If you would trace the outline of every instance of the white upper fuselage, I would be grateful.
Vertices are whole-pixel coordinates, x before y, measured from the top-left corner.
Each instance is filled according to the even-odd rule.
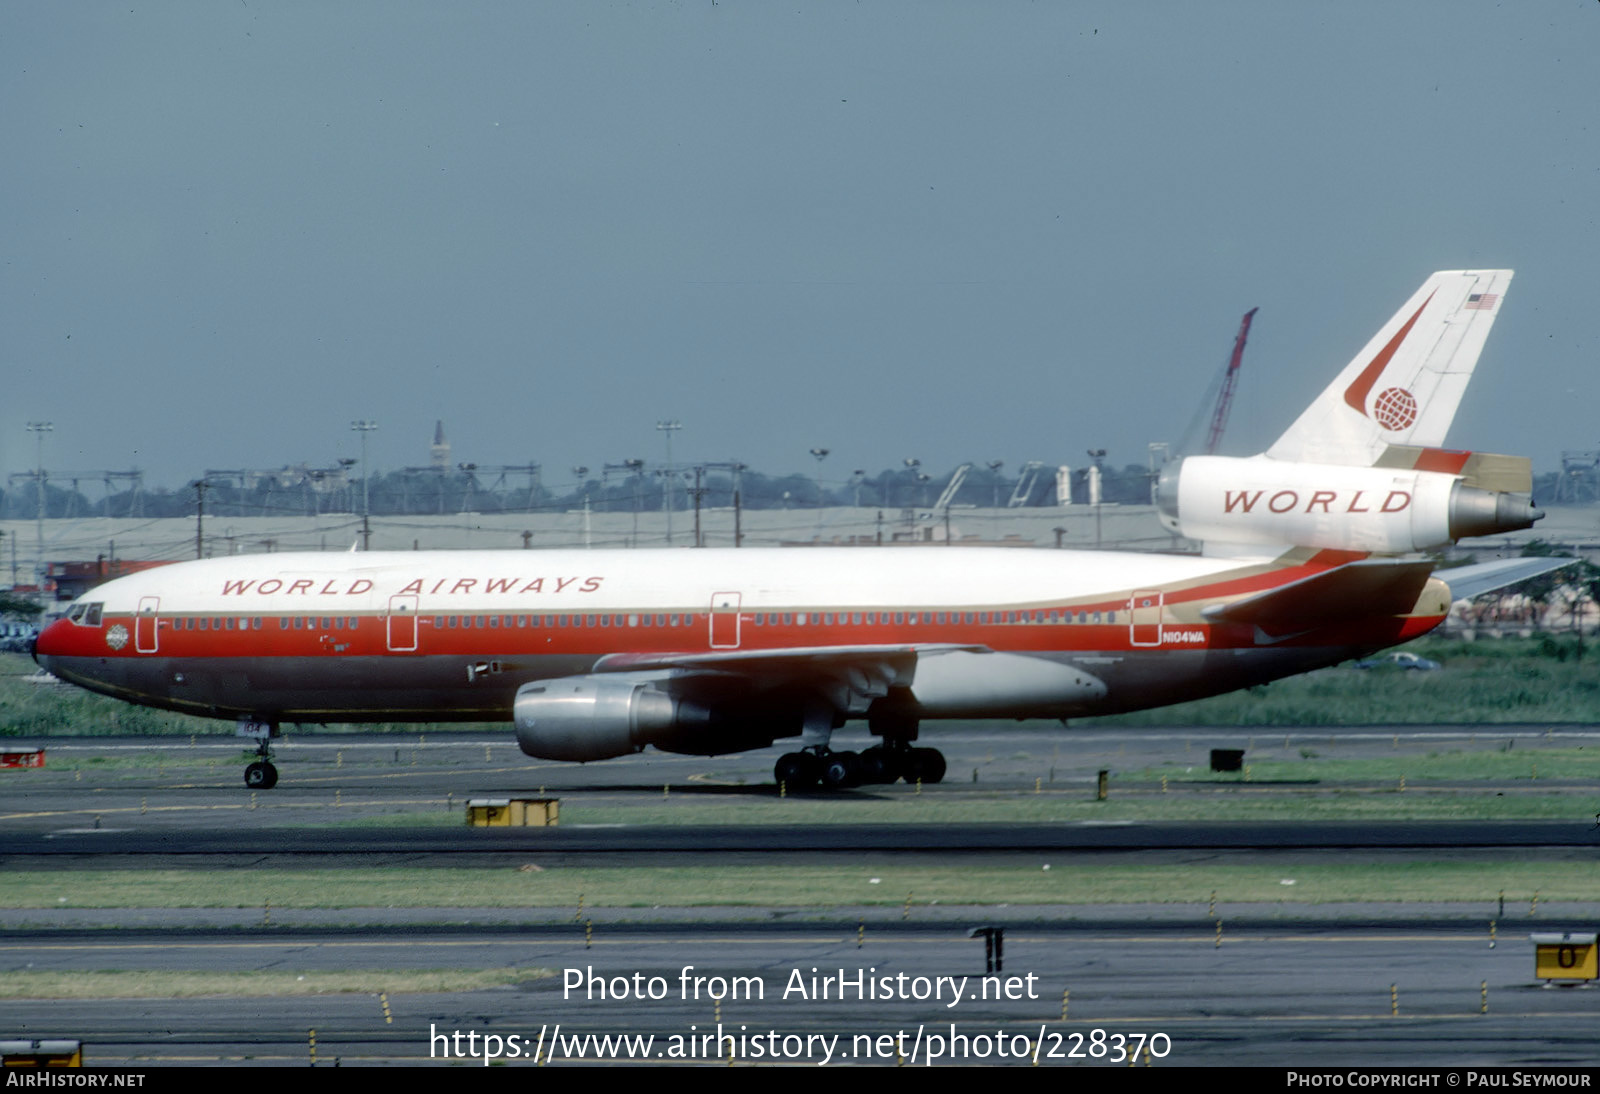
[[[966,548],[818,548],[814,549],[683,550],[497,551],[270,554],[209,559],[141,572],[100,586],[82,599],[104,603],[107,614],[133,613],[146,598],[159,598],[160,613],[230,613],[305,614],[385,611],[393,596],[415,596],[418,612],[529,611],[547,613],[707,610],[715,593],[739,592],[743,611],[981,609],[1104,600],[1112,609],[1134,589],[1202,580],[1241,566],[1241,561],[1129,553]]]

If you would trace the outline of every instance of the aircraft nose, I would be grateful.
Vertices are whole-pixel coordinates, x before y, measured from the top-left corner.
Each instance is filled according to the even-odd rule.
[[[35,662],[43,668],[48,668],[47,660],[53,655],[59,653],[59,637],[61,627],[66,624],[66,620],[56,620],[37,631],[32,640],[30,652]]]

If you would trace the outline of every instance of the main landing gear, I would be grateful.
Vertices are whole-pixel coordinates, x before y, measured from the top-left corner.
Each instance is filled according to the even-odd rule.
[[[244,774],[245,785],[252,790],[266,790],[274,788],[278,780],[278,771],[271,762],[270,743],[272,738],[278,735],[278,728],[275,723],[263,722],[241,716],[237,721],[236,735],[257,739],[257,759],[246,767]]]
[[[774,768],[775,780],[789,792],[815,788],[819,783],[827,789],[838,790],[865,784],[891,784],[902,778],[907,782],[939,783],[945,775],[947,767],[944,756],[937,749],[912,747],[904,740],[886,740],[885,744],[873,746],[859,753],[851,751],[835,752],[823,747],[788,753],[780,757]]]

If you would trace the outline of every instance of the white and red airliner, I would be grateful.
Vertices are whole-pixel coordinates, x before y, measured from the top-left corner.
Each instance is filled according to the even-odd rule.
[[[38,637],[36,659],[59,678],[135,703],[233,720],[262,744],[245,782],[264,789],[277,782],[267,743],[279,723],[508,719],[528,755],[591,762],[645,748],[709,756],[798,739],[774,771],[789,787],[942,777],[944,757],[914,744],[923,719],[1057,719],[1163,705],[1257,684],[1378,650],[1426,633],[1446,617],[1453,595],[1423,554],[1465,537],[1526,528],[1536,519],[1528,460],[1440,448],[1511,277],[1510,270],[1436,272],[1268,451],[1252,458],[1192,457],[1168,466],[1156,491],[1164,524],[1205,547],[1199,556],[1044,550],[887,548],[260,554],[189,562],[127,576],[90,591]],[[832,734],[854,719],[882,740],[860,753],[831,749]]]

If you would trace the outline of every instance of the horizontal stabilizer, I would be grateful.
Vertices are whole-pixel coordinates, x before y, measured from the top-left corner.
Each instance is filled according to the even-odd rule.
[[[1580,560],[1573,558],[1534,557],[1506,559],[1471,565],[1440,572],[1439,576],[1448,584],[1452,601],[1467,600],[1574,564]]]
[[[1201,614],[1211,623],[1243,623],[1256,625],[1269,632],[1304,631],[1346,620],[1411,613],[1435,565],[1431,561],[1359,560],[1262,593],[1205,609]]]

